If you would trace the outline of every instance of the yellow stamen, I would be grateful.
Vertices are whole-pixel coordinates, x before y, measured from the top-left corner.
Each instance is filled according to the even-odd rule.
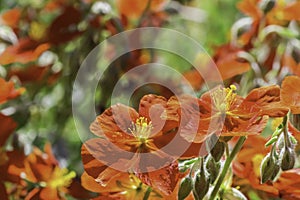
[[[64,168],[55,167],[54,171],[51,177],[50,181],[47,182],[47,186],[51,187],[52,188],[68,187],[71,183],[73,178],[75,178],[76,174],[74,171],[70,171],[69,173],[68,169]]]
[[[228,88],[222,88],[224,89],[219,88],[215,91],[214,92],[212,95],[213,102],[217,110],[222,114],[229,114],[228,110],[229,111],[231,106],[235,100],[236,96],[237,95],[233,92],[237,89],[235,85],[230,85],[230,87]]]
[[[141,141],[144,141],[148,139],[150,135],[153,128],[152,124],[150,121],[149,124],[147,118],[143,117],[139,117],[136,121],[136,123],[133,123],[133,125],[132,129],[129,129],[132,134],[138,139]]]

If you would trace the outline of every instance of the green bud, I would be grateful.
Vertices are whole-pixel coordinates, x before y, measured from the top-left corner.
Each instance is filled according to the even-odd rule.
[[[260,168],[261,176],[261,183],[265,183],[266,182],[272,178],[274,173],[276,170],[276,164],[274,159],[271,155],[270,153],[265,156],[265,157],[262,161]]]
[[[276,137],[272,137],[265,145],[265,147],[267,147],[271,145],[277,141],[278,140],[278,136],[274,136]]]
[[[209,174],[210,183],[214,183],[218,176],[220,171],[220,164],[219,162],[215,162],[214,158],[210,156],[207,158],[206,165],[206,170]]]
[[[197,173],[194,180],[193,193],[195,199],[198,200],[202,200],[208,192],[210,183],[203,170],[202,171]]]
[[[193,188],[192,187],[192,179],[189,177],[187,177],[185,178],[181,181],[178,193],[178,200],[183,200],[189,195]]]
[[[215,160],[217,162],[221,159],[225,151],[225,143],[218,140],[214,147],[212,148],[210,153],[211,155]]]
[[[280,164],[278,160],[276,160],[274,164],[274,170],[272,176],[271,175],[270,180],[274,181],[280,171]]]
[[[272,10],[276,3],[276,1],[274,0],[263,0],[260,5],[261,10],[266,14],[267,13]]]
[[[285,147],[287,148],[284,148],[281,152],[280,156],[281,160],[281,169],[284,171],[288,170],[293,168],[295,164],[295,151],[291,148]]]

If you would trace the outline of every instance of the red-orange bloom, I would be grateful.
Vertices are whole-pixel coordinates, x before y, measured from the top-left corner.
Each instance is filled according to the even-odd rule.
[[[236,90],[235,86],[230,86],[230,88],[224,88],[218,87],[202,95],[200,99],[200,103],[201,107],[200,112],[199,134],[206,135],[210,124],[214,121],[213,127],[215,132],[221,131],[221,136],[232,136],[253,135],[261,133],[267,122],[269,116],[275,117],[276,116],[283,116],[289,111],[285,106],[278,107],[280,87],[272,86],[259,88],[251,91],[247,97],[243,98],[233,92]],[[220,122],[224,121],[224,127]]]
[[[7,83],[4,79],[0,78],[0,104],[5,103],[7,100],[15,98],[23,93],[25,90],[24,88],[16,89],[14,87],[14,83],[10,81],[8,82]]]
[[[5,49],[5,51],[0,54],[0,64],[4,65],[14,63],[18,63],[25,64],[29,62],[35,61],[42,53],[49,49],[49,44],[45,43],[41,44],[28,38],[22,38],[24,39],[20,39],[18,43],[14,45],[10,46]]]
[[[72,193],[76,195],[77,193],[72,191],[74,187],[82,192],[82,194],[87,195],[84,197],[88,197],[87,193],[84,189],[73,183],[76,175],[74,171],[68,171],[68,169],[59,167],[58,163],[53,154],[49,142],[45,146],[45,152],[43,152],[37,148],[34,148],[32,153],[25,157],[20,161],[10,163],[8,170],[9,174],[13,176],[18,177],[22,179],[21,185],[26,187],[28,183],[32,183],[36,186],[26,194],[26,200],[39,199],[56,200],[64,198],[68,194]]]
[[[121,169],[134,172],[141,180],[145,184],[153,187],[167,195],[172,193],[178,181],[178,165],[171,156],[160,150],[168,144],[173,139],[178,120],[178,116],[172,116],[170,112],[166,111],[168,102],[164,97],[152,95],[147,95],[141,99],[138,113],[133,109],[120,104],[113,106],[97,117],[97,119],[91,126],[91,131],[96,135],[102,138],[106,137],[108,139],[101,139],[97,138],[88,140],[82,147],[82,158],[86,172],[98,182],[105,186],[113,176],[118,174],[117,170],[111,168]]]

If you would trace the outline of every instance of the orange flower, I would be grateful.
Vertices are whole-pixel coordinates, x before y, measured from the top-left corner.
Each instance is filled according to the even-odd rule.
[[[261,133],[265,126],[268,120],[268,115],[273,116],[284,116],[288,111],[286,107],[280,107],[270,106],[279,101],[279,93],[271,93],[272,98],[268,98],[266,91],[275,91],[280,88],[272,86],[264,88],[259,88],[251,91],[247,97],[243,98],[235,93],[236,87],[232,85],[230,88],[224,88],[218,87],[202,95],[200,99],[201,108],[200,111],[200,115],[199,134],[206,135],[208,131],[209,124],[213,123],[214,127],[213,131],[216,132],[221,131],[221,136],[231,136],[254,135]],[[224,127],[220,122],[224,121]]]
[[[32,40],[28,38],[22,38],[24,39],[20,39],[18,43],[14,45],[7,47],[0,55],[0,64],[3,65],[14,63],[18,63],[25,64],[29,62],[35,61],[42,53],[49,49],[49,44],[45,43],[41,44]]]
[[[16,8],[9,10],[3,13],[1,17],[3,24],[4,24],[11,27],[12,28],[17,28],[18,26],[18,22],[19,24],[21,14],[21,10],[17,9],[19,8]]]
[[[168,101],[163,97],[152,95],[146,95],[141,99],[138,113],[133,109],[120,104],[113,106],[97,117],[96,121],[92,123],[91,130],[94,134],[104,139],[97,138],[88,140],[82,147],[82,158],[86,172],[104,187],[113,177],[118,175],[120,172],[112,168],[116,168],[134,172],[144,184],[151,186],[167,195],[171,194],[175,187],[178,181],[178,164],[174,161],[172,151],[179,152],[175,150],[180,148],[179,143],[190,144],[180,138],[174,146],[170,148],[165,152],[161,151],[176,135],[178,124],[178,116],[177,107],[172,106],[173,98]],[[187,149],[185,156],[197,156],[197,149],[199,152],[200,144]],[[162,163],[169,163],[162,167]]]
[[[300,82],[300,77],[296,76],[289,76],[285,78],[282,83],[281,97],[282,103],[290,108],[292,113],[295,114],[300,114],[300,90],[299,86]]]
[[[15,98],[22,94],[25,90],[24,88],[16,89],[14,87],[14,83],[10,81],[8,82],[7,83],[4,79],[0,78],[0,104],[5,103],[7,100]]]
[[[15,89],[14,87],[14,83],[12,82],[6,82],[4,79],[0,78],[0,104],[4,103],[10,99],[11,99],[15,98],[23,93],[25,89],[23,88]],[[4,145],[6,141],[12,132],[13,132],[17,125],[11,118],[0,113],[0,148]]]
[[[142,1],[138,0],[117,0],[116,3],[116,5],[120,13],[124,15],[129,18],[133,18],[133,19],[141,17],[147,6],[148,2],[150,2],[150,10],[153,11],[157,11],[163,7],[168,1],[169,0],[149,0],[151,1],[146,0]]]
[[[16,155],[23,155],[23,157],[17,160],[12,160],[8,165],[8,170],[9,177],[15,177],[22,180],[19,184],[26,188],[29,183],[34,185],[34,188],[28,192],[24,191],[26,196],[25,200],[38,199],[45,199],[54,200],[63,199],[66,195],[71,193],[77,196],[77,193],[72,191],[74,187],[82,193],[81,196],[86,195],[84,198],[88,197],[87,193],[82,187],[78,187],[78,184],[74,183],[74,179],[76,175],[74,171],[68,171],[68,169],[59,167],[58,163],[53,154],[49,142],[45,146],[45,152],[43,152],[37,148],[34,148],[32,153],[26,156],[19,150]]]
[[[224,80],[231,78],[237,75],[243,74],[251,69],[250,64],[250,63],[238,57],[238,53],[244,50],[241,49],[236,47],[235,47],[230,44],[226,44],[217,48],[215,52],[214,59],[215,62],[218,68],[223,79]]]
[[[242,45],[247,46],[252,46],[251,41],[253,37],[257,36],[259,29],[260,24],[264,26],[275,24],[276,25],[281,25],[285,26],[288,25],[288,22],[294,20],[299,20],[300,16],[298,11],[300,8],[300,3],[297,1],[293,2],[279,1],[273,1],[274,4],[271,8],[272,1],[264,1],[270,4],[264,7],[261,7],[260,0],[244,0],[238,3],[238,8],[245,14],[252,18],[252,23],[250,29],[239,37],[239,41]]]

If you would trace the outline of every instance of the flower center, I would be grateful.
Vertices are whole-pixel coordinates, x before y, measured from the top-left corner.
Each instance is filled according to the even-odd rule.
[[[76,175],[74,171],[69,172],[68,169],[64,168],[62,169],[58,167],[55,167],[54,171],[50,180],[47,184],[48,185],[52,188],[68,187],[71,183],[73,178],[75,178]]]
[[[222,88],[224,89],[218,88],[212,95],[213,102],[214,104],[216,109],[222,114],[228,114],[228,110],[229,111],[231,106],[235,100],[236,96],[236,93],[233,92],[237,89],[235,85],[230,85],[230,87],[228,88]]]
[[[133,123],[132,129],[129,129],[130,131],[134,136],[136,138],[142,143],[146,143],[150,135],[153,128],[152,123],[147,121],[149,120],[148,119],[144,117],[140,117],[135,121],[137,122]]]

